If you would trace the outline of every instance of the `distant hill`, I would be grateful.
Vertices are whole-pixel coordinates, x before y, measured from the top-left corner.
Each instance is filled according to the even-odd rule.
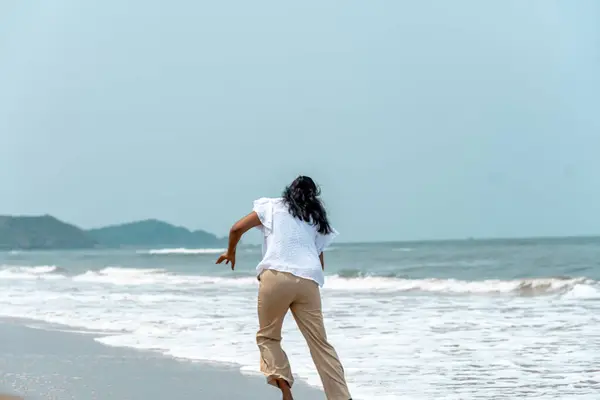
[[[80,249],[100,247],[115,248],[126,247],[149,248],[162,248],[171,247],[206,248],[226,246],[227,239],[221,239],[210,233],[200,230],[193,231],[153,219],[111,226],[89,230],[84,230],[48,215],[42,216],[0,216],[0,250],[67,249]]]
[[[61,221],[49,215],[42,216],[0,216],[0,249],[8,250],[17,249],[69,249],[90,248],[96,246],[96,241],[83,230],[73,225]]]
[[[162,221],[151,219],[149,220],[139,221],[89,230],[86,232],[96,241],[104,246],[111,247],[144,247],[148,248],[169,247],[192,247],[199,248],[220,247],[226,244],[226,239],[219,238],[212,234],[201,230],[191,231],[183,227],[178,227]]]

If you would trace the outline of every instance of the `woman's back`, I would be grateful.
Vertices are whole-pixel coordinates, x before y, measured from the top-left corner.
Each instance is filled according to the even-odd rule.
[[[313,280],[322,286],[324,282],[323,272],[319,256],[324,249],[338,233],[334,231],[324,235],[318,232],[318,226],[295,217],[290,212],[288,206],[282,198],[271,199],[267,197],[254,201],[254,209],[262,223],[261,229],[264,235],[263,248],[263,258],[257,268],[259,274],[266,269],[271,269],[283,272],[288,272],[300,277]]]

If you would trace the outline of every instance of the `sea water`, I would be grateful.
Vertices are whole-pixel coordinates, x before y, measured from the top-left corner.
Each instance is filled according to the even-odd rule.
[[[324,312],[329,338],[341,357],[354,398],[359,399],[597,399],[600,392],[600,238],[573,239],[548,239],[336,245],[326,253],[326,284],[322,291]],[[0,316],[28,318],[103,334],[95,340],[108,345],[156,351],[181,359],[238,365],[242,373],[257,374],[260,360],[255,342],[257,281],[252,270],[260,258],[260,247],[238,249],[238,266],[233,273],[228,266],[213,265],[220,249],[155,249],[19,252],[0,252]],[[283,344],[297,378],[317,387],[321,385],[303,338],[289,315],[285,322]]]

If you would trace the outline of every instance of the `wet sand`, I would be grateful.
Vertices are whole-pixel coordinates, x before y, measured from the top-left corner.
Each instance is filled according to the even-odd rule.
[[[108,347],[95,342],[94,335],[41,330],[29,328],[18,323],[0,321],[0,394],[0,400],[19,400],[21,395],[26,400],[162,400],[166,399],[189,400],[226,400],[230,399],[259,400],[279,400],[281,396],[278,390],[266,384],[262,377],[243,376],[235,367],[180,361],[150,352]],[[294,388],[296,400],[324,400],[323,392],[299,383]]]

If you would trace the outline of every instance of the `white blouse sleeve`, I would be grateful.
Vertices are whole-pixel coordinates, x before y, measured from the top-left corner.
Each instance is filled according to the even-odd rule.
[[[257,214],[260,221],[264,229],[265,234],[271,232],[273,227],[273,206],[271,200],[267,198],[262,198],[254,201],[253,210]]]
[[[317,233],[316,242],[317,249],[319,254],[326,250],[333,241],[339,234],[336,230],[332,228],[332,232],[328,233],[330,234],[325,234]]]

